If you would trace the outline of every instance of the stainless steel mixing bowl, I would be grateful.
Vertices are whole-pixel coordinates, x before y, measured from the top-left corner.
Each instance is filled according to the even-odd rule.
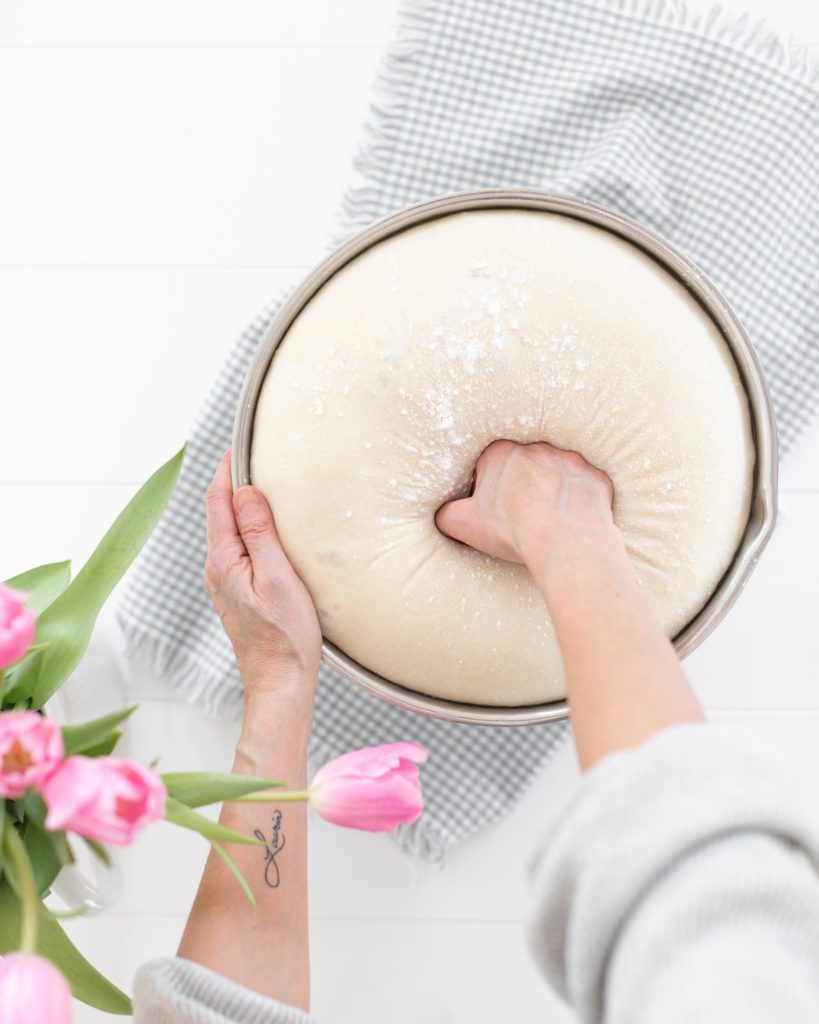
[[[335,272],[369,247],[402,230],[437,217],[468,210],[511,207],[558,213],[583,220],[615,233],[648,253],[687,288],[718,326],[732,352],[747,393],[756,452],[753,493],[748,524],[735,558],[706,605],[673,640],[680,658],[691,652],[713,631],[740,595],[773,531],[777,512],[777,440],[772,405],[757,357],[740,320],[712,282],[689,258],[634,220],[602,206],[574,197],[531,189],[488,189],[445,195],[405,208],[376,222],[324,259],[289,296],[268,326],[245,379],[234,422],[232,474],[234,489],[250,481],[250,457],[256,402],[273,353],[298,313]],[[521,707],[500,707],[465,704],[428,696],[398,685],[366,669],[325,638],[322,651],[325,662],[362,689],[393,704],[418,713],[462,723],[502,726],[531,724],[568,717],[566,700]]]

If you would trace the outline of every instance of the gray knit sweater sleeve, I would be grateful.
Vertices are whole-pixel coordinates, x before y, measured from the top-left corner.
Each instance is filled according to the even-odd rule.
[[[748,736],[715,726],[685,725],[666,730],[635,750],[609,756],[587,774],[533,859],[530,870],[534,901],[527,932],[535,958],[552,985],[574,1007],[582,1024],[723,1024],[727,1022],[807,1024],[819,1020],[819,837],[806,810],[794,797],[785,771]]]
[[[138,971],[135,978],[133,1000],[135,1024],[316,1024],[313,1017],[294,1007],[260,995],[196,963],[179,958],[163,958],[147,962]]]

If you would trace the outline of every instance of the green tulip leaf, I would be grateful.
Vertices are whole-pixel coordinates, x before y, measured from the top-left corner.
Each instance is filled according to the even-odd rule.
[[[57,921],[46,909],[42,908],[38,924],[37,953],[53,962],[67,979],[74,997],[89,1005],[111,1014],[127,1015],[132,1012],[130,999],[92,966],[76,948]],[[15,951],[18,946],[21,918],[21,908],[19,900],[9,885],[4,881],[0,883],[0,956]]]
[[[45,828],[47,809],[41,796],[30,789],[21,801],[25,815],[21,830],[21,837],[30,859],[38,894],[42,897],[48,892],[55,878],[64,865],[71,863],[73,859],[65,834],[59,831],[51,831]]]
[[[153,531],[176,485],[185,451],[184,447],[153,474],[122,511],[78,574],[37,619],[36,642],[50,645],[12,677],[5,697],[8,702],[30,699],[32,708],[40,708],[77,667],[89,643],[97,617],[103,605]]]
[[[69,584],[71,572],[71,561],[42,564],[5,581],[8,586],[28,594],[25,605],[37,614],[44,611]]]
[[[81,754],[88,756],[100,756],[95,752],[101,747],[105,748],[110,743],[111,751],[122,734],[117,727],[129,717],[137,708],[137,704],[88,722],[73,726],[62,726],[62,732],[66,755]],[[105,753],[111,753],[106,748]]]
[[[65,837],[60,833],[47,832],[29,820],[24,828],[22,838],[32,864],[32,868],[38,894],[42,899],[49,892],[52,884],[67,860],[65,849]]]
[[[117,729],[112,733],[108,735],[105,739],[83,751],[83,756],[94,757],[108,756],[112,754],[123,734],[123,730]]]
[[[212,847],[225,863],[228,869],[237,881],[242,889],[252,908],[255,911],[257,907],[256,901],[248,883],[243,874],[236,864],[232,857],[227,853],[219,843],[215,842],[211,842]]]
[[[161,776],[169,796],[191,808],[233,799],[238,796],[283,786],[283,782],[227,773],[193,772],[167,773]]]
[[[165,820],[181,827],[197,832],[212,842],[236,842],[251,845],[265,845],[262,841],[226,827],[203,816],[171,797],[167,798]]]
[[[22,839],[30,858],[38,894],[42,899],[47,895],[55,879],[64,866],[73,860],[64,834],[46,830],[32,821],[27,821],[22,834]]]
[[[40,644],[32,644],[18,661],[5,671],[3,691],[10,690],[15,680],[34,666],[35,662],[49,645],[45,643]],[[21,701],[7,700],[4,695],[2,703],[3,709],[7,710],[12,707],[16,710],[28,709],[29,703],[26,698]]]

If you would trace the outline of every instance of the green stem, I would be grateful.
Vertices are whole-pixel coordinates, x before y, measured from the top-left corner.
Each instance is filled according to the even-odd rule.
[[[3,699],[5,691],[5,687],[6,669],[2,668],[0,671],[0,708],[2,708]]]
[[[22,954],[34,954],[36,950],[37,931],[40,902],[35,880],[28,854],[11,818],[7,814],[3,837],[6,856],[15,867],[22,909],[19,947]]]
[[[304,802],[309,801],[310,795],[310,790],[293,791],[271,790],[267,790],[254,793],[246,794],[232,798],[229,802]]]

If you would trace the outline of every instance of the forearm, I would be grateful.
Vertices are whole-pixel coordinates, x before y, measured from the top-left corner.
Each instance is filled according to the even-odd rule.
[[[612,526],[568,544],[559,558],[537,548],[527,561],[547,603],[562,654],[578,758],[584,770],[611,752],[638,745],[661,728],[680,722],[704,720],[701,709],[670,642],[659,627],[641,593],[619,532]]]
[[[231,844],[228,851],[246,878],[258,905],[254,911],[221,858],[212,850],[178,951],[180,956],[197,962],[260,993],[307,1010],[309,1003],[309,978],[306,845],[307,811],[305,803],[225,803],[219,821],[228,827],[252,836],[258,832],[264,836],[267,847]],[[244,723],[232,770],[237,773],[282,780],[290,790],[306,788],[306,751],[312,708],[296,686],[289,691],[247,697]]]

